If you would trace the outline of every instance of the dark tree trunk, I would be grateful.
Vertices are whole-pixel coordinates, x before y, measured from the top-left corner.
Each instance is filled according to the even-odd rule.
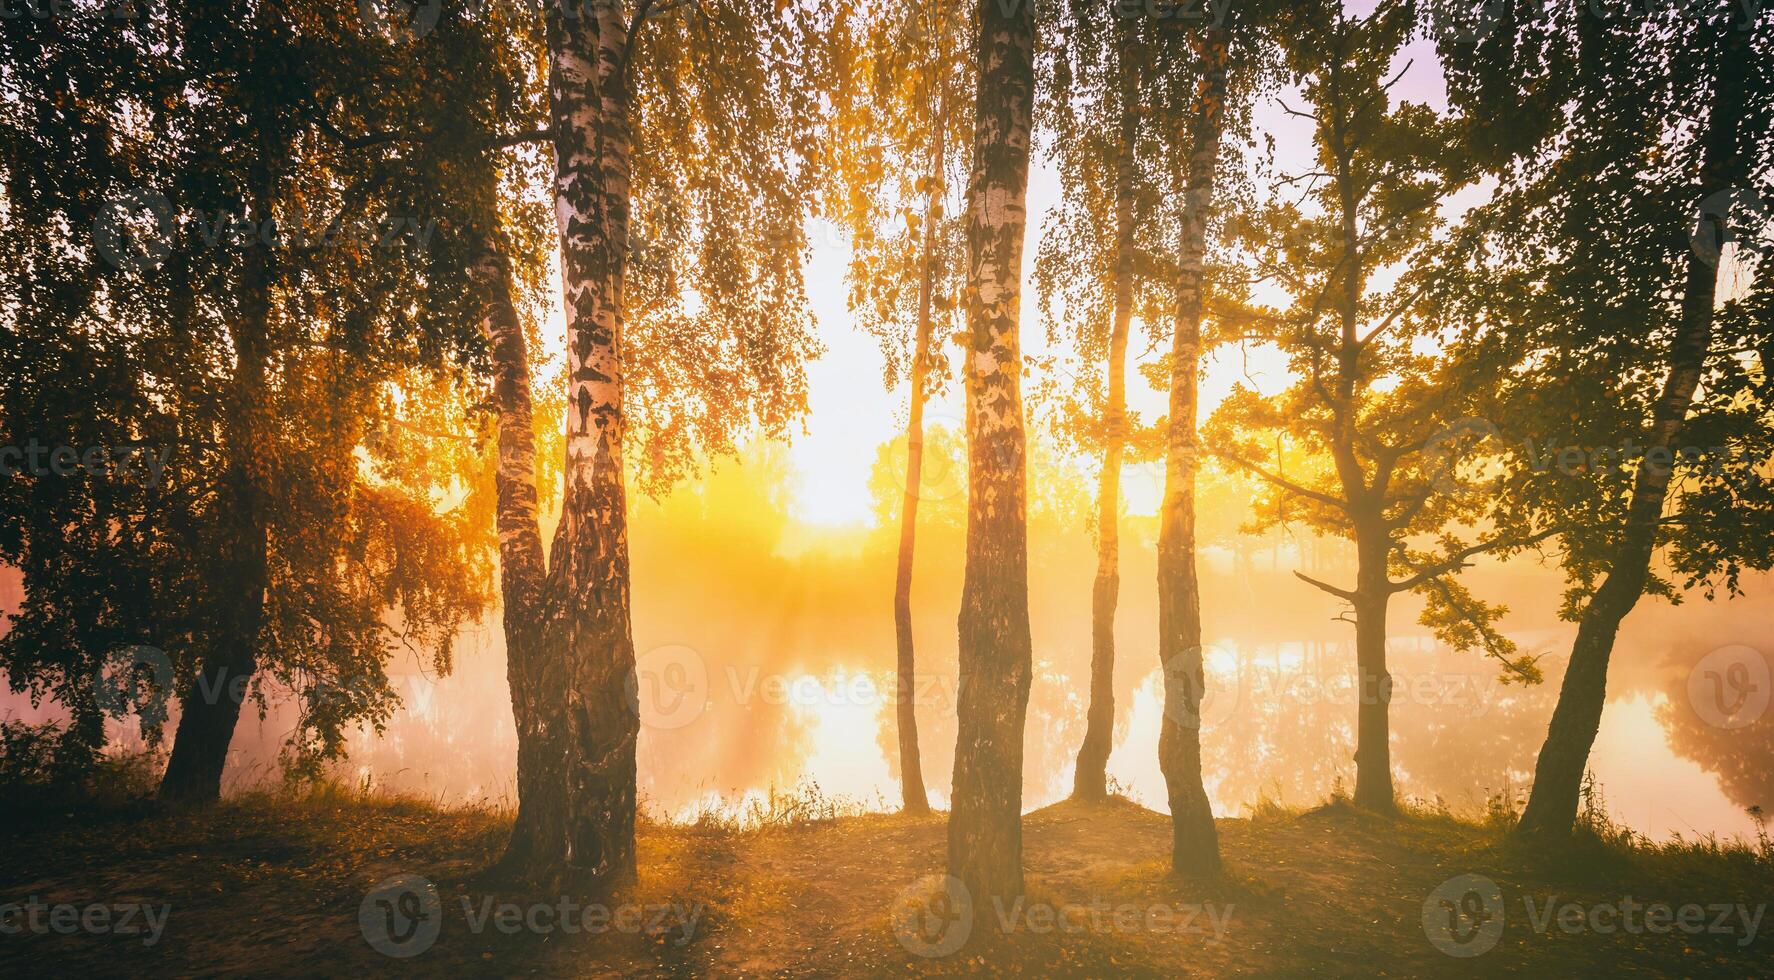
[[[561,238],[564,305],[568,324],[568,412],[563,513],[552,545],[541,651],[534,666],[538,755],[550,768],[532,784],[532,798],[523,804],[529,836],[522,871],[529,880],[571,892],[596,893],[633,876],[638,704],[629,605],[629,570],[622,446],[621,304],[629,202],[630,135],[623,66],[627,32],[614,3],[574,9],[556,0],[546,10],[556,174],[556,210]]]
[[[1639,460],[1625,528],[1603,583],[1584,610],[1546,740],[1538,757],[1533,785],[1518,828],[1522,834],[1561,837],[1571,832],[1580,800],[1581,784],[1605,703],[1608,665],[1618,629],[1645,590],[1673,465],[1652,463],[1651,449],[1668,449],[1677,437],[1699,385],[1712,334],[1719,265],[1689,251],[1680,323],[1670,351],[1670,369],[1655,407],[1646,454]],[[1750,56],[1747,31],[1726,27],[1717,43],[1713,101],[1695,193],[1696,202],[1742,182],[1748,162],[1739,128],[1747,96]]]
[[[1394,786],[1390,767],[1389,712],[1392,682],[1387,665],[1387,611],[1393,587],[1387,576],[1386,557],[1392,542],[1383,520],[1377,515],[1355,519],[1355,533],[1358,545],[1357,589],[1352,600],[1355,619],[1358,695],[1355,803],[1380,812],[1393,812],[1396,808]]]
[[[538,668],[540,627],[546,616],[542,606],[546,568],[538,526],[531,379],[525,336],[513,302],[514,289],[509,259],[490,234],[476,239],[469,272],[482,293],[482,329],[489,342],[494,381],[493,398],[498,417],[498,460],[495,474],[503,631],[506,643],[509,683],[518,740],[517,773],[519,808],[510,843],[500,866],[516,870],[525,866],[534,839],[532,802],[544,791],[539,781],[549,771],[540,730]],[[488,172],[489,189],[494,186],[494,174]]]
[[[1384,512],[1388,469],[1381,463],[1370,482],[1357,449],[1360,408],[1356,389],[1362,378],[1358,332],[1368,268],[1367,243],[1361,236],[1360,207],[1367,190],[1354,170],[1353,148],[1339,135],[1330,148],[1330,168],[1337,187],[1343,256],[1337,267],[1342,273],[1337,304],[1340,326],[1335,394],[1331,401],[1335,427],[1328,442],[1343,495],[1356,548],[1357,582],[1354,592],[1334,592],[1351,604],[1355,620],[1357,666],[1356,803],[1383,813],[1394,813],[1396,806],[1390,766],[1389,717],[1391,682],[1386,663],[1386,612],[1394,587],[1388,576],[1387,561],[1394,542]],[[1331,108],[1338,120],[1346,120],[1354,110],[1334,88]],[[1343,121],[1330,127],[1340,132]]]
[[[1136,22],[1128,17],[1121,27],[1119,66],[1120,133],[1116,177],[1116,262],[1113,285],[1114,303],[1108,354],[1108,390],[1104,416],[1106,443],[1098,496],[1098,560],[1092,592],[1092,651],[1087,728],[1075,766],[1073,798],[1095,801],[1106,797],[1106,764],[1111,753],[1115,711],[1113,688],[1115,614],[1118,602],[1118,545],[1119,487],[1125,447],[1125,357],[1133,305],[1135,161],[1134,154],[1138,134],[1137,81],[1134,64]]]
[[[948,868],[975,903],[1014,899],[1023,893],[1021,824],[1022,742],[1032,673],[1027,587],[1024,411],[1020,386],[1022,363],[1018,333],[1026,197],[1034,89],[1035,5],[982,0],[978,6],[976,134],[967,213],[969,267],[965,368],[970,479],[964,584],[958,624],[960,681],[957,710],[958,732],[948,833]]]
[[[213,641],[181,703],[181,715],[159,792],[162,799],[201,804],[219,799],[222,774],[249,683],[255,670],[269,584],[268,539],[262,489],[255,474],[255,456],[260,450],[256,420],[263,408],[274,260],[267,247],[243,250],[240,301],[228,325],[237,356],[224,426],[227,460],[220,487],[226,503],[216,511],[225,521],[220,549],[214,560],[213,593],[219,607]],[[270,177],[261,172],[256,213],[248,216],[257,225],[270,217]]]
[[[897,652],[896,705],[904,812],[924,815],[930,810],[922,772],[915,708],[915,661],[911,609],[911,591],[923,450],[923,416],[932,332],[932,299],[935,286],[937,237],[946,163],[946,99],[940,105],[935,123],[931,178],[925,222],[917,327],[913,345],[910,384],[911,390],[907,434],[907,463],[893,604]]]
[[[1530,797],[1517,829],[1524,834],[1567,835],[1573,827],[1580,800],[1582,780],[1605,702],[1607,669],[1619,625],[1642,593],[1649,565],[1649,548],[1642,561],[1626,553],[1632,542],[1624,544],[1608,577],[1584,611],[1548,734],[1538,757]]]
[[[1164,707],[1159,746],[1160,767],[1165,777],[1173,828],[1172,871],[1187,875],[1217,874],[1221,863],[1211,805],[1204,788],[1200,741],[1201,705],[1205,690],[1199,584],[1196,565],[1195,497],[1199,450],[1196,422],[1207,222],[1214,192],[1219,144],[1223,127],[1229,35],[1222,27],[1206,30],[1199,56],[1203,81],[1192,119],[1177,286],[1165,483],[1158,548],[1159,652],[1164,679]]]

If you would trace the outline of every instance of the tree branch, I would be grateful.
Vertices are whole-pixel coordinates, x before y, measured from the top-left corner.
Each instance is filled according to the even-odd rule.
[[[1432,582],[1446,603],[1470,625],[1481,640],[1489,657],[1496,660],[1527,684],[1540,683],[1540,678],[1524,668],[1497,649],[1492,639],[1492,633],[1487,624],[1482,623],[1472,611],[1459,601],[1445,582],[1435,578]]]
[[[1386,522],[1389,529],[1401,529],[1408,526],[1435,491],[1433,484],[1429,484],[1419,493],[1404,499],[1405,505],[1402,511],[1395,517]]]
[[[1496,538],[1459,550],[1443,560],[1424,568],[1405,580],[1389,583],[1392,592],[1407,591],[1451,571],[1467,567],[1469,558],[1492,551],[1531,545],[1559,533],[1563,528],[1555,526],[1536,533],[1525,538]]]
[[[1357,341],[1356,346],[1358,350],[1365,349],[1368,344],[1399,320],[1402,314],[1413,305],[1418,298],[1428,289],[1428,281],[1421,284],[1394,309],[1381,323],[1376,326],[1364,337]]]
[[[1277,104],[1281,106],[1286,113],[1296,117],[1318,121],[1319,117],[1315,114],[1296,110],[1287,104],[1284,100],[1277,98]]]
[[[641,0],[628,27],[624,45],[623,60],[620,69],[625,75],[630,65],[638,31],[648,17],[661,15],[682,7],[696,4],[699,0],[667,0],[656,5],[653,0]]]
[[[360,149],[392,143],[429,143],[439,136],[435,132],[378,131],[357,136],[347,135],[328,119],[324,111],[307,114],[319,129],[346,149]],[[529,142],[552,138],[552,126],[508,134],[489,136],[481,144],[482,149],[497,150]]]
[[[1275,485],[1295,495],[1311,499],[1346,512],[1348,508],[1346,502],[1330,495],[1301,486],[1281,476],[1269,472],[1261,467],[1242,458],[1228,454],[1213,453],[1253,473]]]
[[[1352,603],[1356,597],[1354,592],[1342,589],[1311,577],[1295,569],[1292,574],[1301,580],[1325,592],[1343,599]]]

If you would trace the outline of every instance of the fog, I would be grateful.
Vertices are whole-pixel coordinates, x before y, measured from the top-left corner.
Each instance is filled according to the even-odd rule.
[[[871,484],[877,504],[873,528],[809,525],[795,515],[795,475],[783,446],[765,443],[658,498],[632,501],[633,616],[642,718],[638,776],[645,809],[659,817],[686,819],[785,790],[809,791],[874,810],[898,806],[891,605],[903,445],[879,446]],[[1251,494],[1241,483],[1209,472],[1201,491],[1201,571],[1210,696],[1204,707],[1203,754],[1207,787],[1219,814],[1236,815],[1261,798],[1306,806],[1354,783],[1354,628],[1338,618],[1342,604],[1293,577],[1295,568],[1332,581],[1351,578],[1347,548],[1299,529],[1260,537],[1239,532]],[[1671,603],[1647,598],[1624,624],[1610,674],[1609,701],[1591,763],[1609,811],[1649,836],[1754,835],[1750,809],[1774,798],[1774,724],[1765,715],[1769,684],[1761,643],[1771,614],[1767,577],[1747,578],[1745,599]],[[1521,798],[1550,715],[1574,628],[1555,616],[1565,586],[1556,568],[1527,559],[1478,565],[1465,576],[1479,597],[1509,606],[1503,629],[1526,652],[1543,655],[1544,685],[1503,684],[1495,661],[1441,647],[1417,621],[1416,603],[1401,595],[1389,615],[1394,765],[1401,794],[1469,814],[1497,794]],[[381,733],[361,729],[334,776],[350,784],[415,793],[446,802],[513,802],[515,747],[498,610],[459,637],[450,675],[431,675],[412,651],[397,652],[389,674],[404,703]],[[1095,557],[1089,468],[1037,455],[1030,482],[1030,600],[1036,669],[1025,735],[1024,802],[1030,810],[1063,798],[1083,731]],[[932,804],[946,806],[955,732],[956,624],[963,567],[965,476],[954,434],[939,428],[927,442],[930,475],[923,486],[913,598],[918,675],[914,695]],[[1124,516],[1116,666],[1116,740],[1108,774],[1124,793],[1151,807],[1165,808],[1155,749],[1162,708],[1156,650],[1155,516]],[[249,708],[236,734],[223,787],[230,792],[280,778],[277,754],[296,717],[285,697],[260,717]],[[1129,498],[1154,499],[1161,473],[1152,464],[1128,467]],[[57,715],[9,694],[7,714],[29,721]]]

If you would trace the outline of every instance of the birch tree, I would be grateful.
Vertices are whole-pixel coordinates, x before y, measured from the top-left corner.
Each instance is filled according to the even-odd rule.
[[[1220,868],[1217,832],[1203,783],[1200,741],[1201,705],[1205,692],[1199,581],[1196,568],[1196,480],[1200,458],[1197,427],[1208,222],[1220,165],[1221,142],[1230,110],[1227,100],[1232,34],[1227,24],[1204,25],[1192,45],[1195,98],[1185,119],[1186,175],[1181,183],[1183,206],[1177,255],[1164,497],[1161,505],[1158,556],[1159,610],[1159,651],[1164,679],[1164,711],[1160,734],[1159,756],[1172,817],[1172,869],[1180,874],[1214,874]]]
[[[834,201],[829,207],[851,234],[850,307],[860,325],[879,339],[886,357],[886,381],[892,387],[903,373],[909,385],[907,439],[893,605],[896,652],[896,718],[904,810],[913,813],[929,812],[918,743],[915,704],[915,656],[911,599],[919,501],[923,494],[924,412],[928,400],[941,392],[949,372],[943,345],[958,325],[958,289],[964,228],[950,203],[969,130],[973,66],[962,54],[971,12],[951,0],[932,0],[905,7],[861,8],[850,86],[854,99],[836,121],[841,158],[833,164]]]
[[[807,80],[826,71],[823,14],[740,0],[717,0],[693,5],[555,0],[544,8],[556,211],[567,327],[567,389],[562,515],[549,551],[537,651],[513,688],[521,757],[537,760],[527,780],[520,763],[519,814],[501,869],[522,879],[583,892],[600,892],[635,873],[637,686],[630,615],[625,450],[633,419],[647,420],[641,445],[630,449],[655,487],[683,474],[695,449],[721,453],[748,424],[775,433],[805,406],[804,360],[814,349],[800,276],[806,203],[812,192],[821,109]],[[693,289],[701,307],[693,314],[686,305]]]
[[[967,194],[968,274],[964,357],[970,478],[966,560],[959,628],[960,695],[957,706],[958,732],[949,824],[948,869],[976,903],[1019,897],[1023,890],[1021,825],[1022,741],[1032,673],[1027,581],[1025,438],[1019,333],[1023,241],[1034,93],[1035,5],[982,0],[977,9],[974,152]]]
[[[1152,139],[1141,123],[1148,108],[1140,99],[1153,81],[1143,59],[1142,21],[1103,4],[1069,9],[1048,58],[1043,112],[1060,173],[1064,204],[1045,229],[1034,269],[1052,335],[1066,334],[1081,358],[1101,359],[1106,381],[1061,394],[1062,430],[1083,451],[1101,455],[1096,505],[1097,565],[1092,587],[1090,680],[1086,732],[1076,760],[1072,796],[1083,801],[1106,796],[1106,769],[1114,732],[1114,624],[1119,588],[1120,479],[1131,431],[1139,426],[1126,407],[1126,358],[1135,307],[1145,276],[1136,238],[1154,207],[1149,160],[1143,169],[1135,159],[1141,139]],[[1056,298],[1064,303],[1064,323],[1052,311]]]

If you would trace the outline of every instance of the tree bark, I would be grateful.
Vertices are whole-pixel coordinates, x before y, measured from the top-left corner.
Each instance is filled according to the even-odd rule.
[[[1393,587],[1387,575],[1386,560],[1392,540],[1379,513],[1355,520],[1355,535],[1357,542],[1357,586],[1353,601],[1356,637],[1358,700],[1355,803],[1382,813],[1396,810],[1395,791],[1390,767],[1389,714],[1392,682],[1387,665],[1387,611]]]
[[[1608,664],[1620,624],[1644,593],[1673,469],[1672,462],[1653,463],[1652,450],[1668,450],[1677,437],[1698,389],[1712,334],[1719,265],[1689,251],[1680,320],[1670,351],[1670,369],[1654,409],[1646,454],[1639,459],[1625,526],[1605,579],[1583,611],[1559,697],[1537,764],[1529,799],[1517,829],[1527,836],[1564,837],[1572,831],[1580,800],[1582,781],[1605,703]],[[1713,100],[1696,188],[1696,202],[1743,181],[1748,161],[1739,129],[1747,98],[1749,65],[1748,32],[1725,27],[1718,41]]]
[[[514,289],[509,258],[490,235],[475,240],[469,273],[482,292],[482,329],[489,342],[494,381],[493,398],[498,417],[498,461],[495,475],[503,628],[508,660],[507,671],[518,741],[517,774],[519,809],[502,868],[522,869],[534,840],[533,813],[529,807],[543,790],[539,780],[548,770],[538,711],[540,696],[537,666],[541,625],[547,615],[542,607],[546,568],[538,524],[531,377],[525,336],[513,302]]]
[[[1353,593],[1343,595],[1352,605],[1355,619],[1358,694],[1355,802],[1385,814],[1396,810],[1390,763],[1389,734],[1390,677],[1386,664],[1386,613],[1393,587],[1386,570],[1393,541],[1384,514],[1386,472],[1377,472],[1370,483],[1357,450],[1359,409],[1357,387],[1361,382],[1359,326],[1362,314],[1362,297],[1368,274],[1360,223],[1361,202],[1368,191],[1354,171],[1353,148],[1346,134],[1352,114],[1359,112],[1339,84],[1339,66],[1334,62],[1329,73],[1330,110],[1336,119],[1329,127],[1331,168],[1337,186],[1343,257],[1330,276],[1342,273],[1337,307],[1340,323],[1335,397],[1330,400],[1335,422],[1329,447],[1348,510],[1357,556],[1357,585]]]
[[[556,0],[545,10],[556,171],[555,202],[562,247],[563,303],[567,318],[569,379],[563,512],[551,549],[547,591],[550,599],[537,671],[539,752],[551,769],[536,782],[528,810],[530,838],[524,863],[527,877],[550,888],[596,893],[633,876],[638,706],[630,616],[626,497],[622,462],[622,293],[629,201],[630,138],[624,65],[627,32],[613,3],[573,9]]]
[[[912,356],[910,384],[911,388],[907,436],[907,467],[902,512],[893,607],[897,650],[896,705],[901,768],[903,808],[906,813],[925,814],[930,810],[922,772],[915,709],[915,662],[910,601],[923,449],[923,413],[928,370],[927,357],[933,332],[931,311],[936,267],[937,227],[940,221],[946,159],[946,98],[936,114],[931,176],[925,222],[917,324]]]
[[[270,578],[266,517],[255,457],[260,451],[256,422],[264,396],[274,259],[267,248],[254,247],[243,250],[239,307],[227,323],[236,354],[228,411],[224,419],[226,470],[220,483],[225,502],[217,511],[223,522],[220,549],[214,560],[213,586],[219,606],[213,645],[181,702],[181,715],[159,792],[161,798],[190,804],[218,800],[227,753],[238,722],[248,683],[255,671]],[[270,217],[271,179],[261,160],[255,180],[259,198],[249,219],[255,228]]]
[[[1164,714],[1160,731],[1159,760],[1166,782],[1173,829],[1172,872],[1189,875],[1213,875],[1221,868],[1217,832],[1203,781],[1200,742],[1201,704],[1205,689],[1199,583],[1196,569],[1195,496],[1199,451],[1196,419],[1207,220],[1213,197],[1224,116],[1230,36],[1222,27],[1207,28],[1198,54],[1203,79],[1191,121],[1182,235],[1179,253],[1165,485],[1158,548],[1159,652],[1164,678]]]
[[[1015,899],[1023,893],[1021,824],[1022,741],[1033,667],[1028,612],[1024,424],[1019,336],[1020,292],[1034,83],[1035,5],[983,0],[978,4],[976,130],[967,217],[969,268],[965,370],[970,478],[964,583],[958,624],[960,680],[957,710],[958,732],[948,833],[948,868],[975,903]]]
[[[1115,711],[1113,685],[1115,615],[1118,602],[1119,574],[1119,487],[1125,449],[1125,358],[1133,306],[1135,151],[1138,132],[1137,77],[1133,61],[1137,39],[1135,18],[1124,18],[1121,25],[1118,73],[1120,128],[1116,175],[1116,218],[1114,296],[1107,365],[1108,387],[1104,421],[1106,442],[1098,496],[1098,558],[1092,593],[1092,651],[1087,728],[1075,766],[1073,798],[1098,801],[1106,796],[1106,764],[1111,753]]]

